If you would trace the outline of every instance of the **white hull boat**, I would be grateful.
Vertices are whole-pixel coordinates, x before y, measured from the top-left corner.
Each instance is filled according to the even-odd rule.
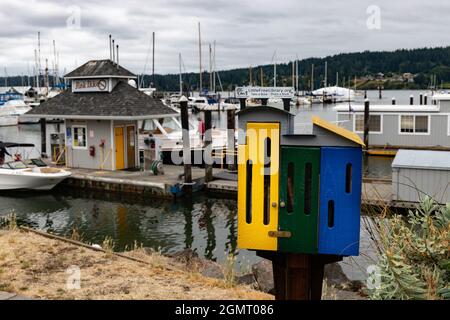
[[[0,166],[0,190],[19,190],[23,189],[34,190],[50,190],[65,179],[71,175],[71,172],[62,169],[50,167],[40,159],[25,159],[21,156],[27,152],[19,152],[18,148],[34,148],[34,144],[7,143],[0,142],[0,149],[8,151],[7,155],[13,160],[5,163]],[[16,151],[12,149],[16,147]]]
[[[20,189],[41,190],[50,190],[65,179],[69,177],[71,173],[67,171],[60,169],[48,167],[34,167],[36,168],[14,169],[8,169],[0,168],[0,190],[16,190]]]
[[[18,125],[19,119],[19,117],[17,116],[0,116],[0,127],[5,126],[14,126]]]

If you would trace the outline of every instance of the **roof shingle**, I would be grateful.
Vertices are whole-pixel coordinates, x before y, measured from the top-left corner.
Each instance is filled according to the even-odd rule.
[[[127,77],[131,77],[135,79],[136,75],[121,66],[114,63],[110,60],[91,60],[74,70],[64,76],[65,78],[84,77],[106,76]]]
[[[78,92],[74,93],[70,90],[66,90],[53,98],[50,99],[31,110],[25,115],[29,116],[36,115],[48,117],[51,116],[61,116],[68,117],[73,116],[96,117],[100,118],[107,117],[139,117],[173,115],[177,113],[166,106],[159,100],[151,97],[142,92],[123,81],[119,81],[111,93],[97,92]]]

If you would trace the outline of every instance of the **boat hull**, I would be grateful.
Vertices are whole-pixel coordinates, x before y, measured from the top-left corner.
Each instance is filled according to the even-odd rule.
[[[0,127],[5,126],[14,126],[18,125],[18,117],[16,116],[0,116]]]
[[[51,173],[47,174],[38,172],[31,172],[23,170],[18,170],[0,169],[0,190],[18,190],[22,189],[35,190],[50,190],[65,179],[71,175],[71,173],[66,171],[60,170],[56,173]]]

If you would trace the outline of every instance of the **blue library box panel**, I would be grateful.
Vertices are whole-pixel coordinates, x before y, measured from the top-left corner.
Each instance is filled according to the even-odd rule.
[[[329,254],[347,256],[357,256],[359,252],[360,220],[361,191],[362,177],[362,148],[335,147],[321,147],[321,154],[320,200],[318,254]]]

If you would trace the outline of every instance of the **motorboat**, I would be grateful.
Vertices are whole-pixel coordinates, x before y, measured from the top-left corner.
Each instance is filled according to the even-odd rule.
[[[18,125],[19,117],[17,116],[0,116],[0,127],[9,126],[14,126]]]
[[[38,123],[40,119],[34,119],[22,118],[21,116],[26,113],[33,109],[24,102],[24,100],[9,100],[1,107],[0,108],[0,117],[17,117],[18,119],[17,123],[15,124],[23,124]]]
[[[337,103],[353,101],[355,100],[355,91],[351,89],[336,86],[327,87],[321,88],[312,92],[312,95],[321,99],[321,103]]]
[[[34,144],[8,143],[1,142],[0,145],[0,149],[5,148],[13,156],[9,157],[13,160],[6,162],[0,166],[0,190],[20,190],[24,189],[31,190],[50,190],[65,179],[71,175],[71,172],[58,168],[50,167],[43,161],[39,158],[30,158],[26,159],[17,150],[20,148],[34,148]],[[12,151],[15,147],[16,151]]]

